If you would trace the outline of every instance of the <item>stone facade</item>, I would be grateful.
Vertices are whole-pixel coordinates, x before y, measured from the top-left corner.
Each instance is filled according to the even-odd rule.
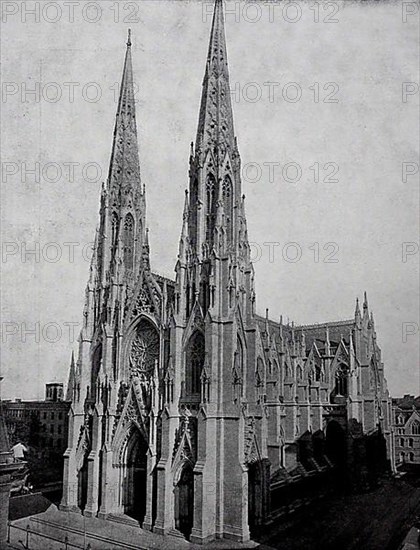
[[[108,180],[102,189],[99,224],[87,288],[78,359],[71,372],[69,441],[65,461],[62,508],[105,518],[135,518],[144,528],[163,534],[175,531],[198,543],[224,537],[242,541],[250,539],[250,531],[270,514],[270,486],[283,483],[287,476],[300,476],[334,467],[353,469],[367,460],[363,451],[359,457],[353,441],[365,442],[369,436],[389,438],[389,399],[372,315],[366,299],[350,320],[300,327],[257,316],[254,277],[241,183],[241,161],[234,129],[227,60],[222,0],[216,0],[204,79],[197,134],[189,159],[189,188],[186,194],[174,281],[159,276],[150,268],[148,235],[145,223],[145,190],[141,183],[131,61],[131,43],[128,39]]]

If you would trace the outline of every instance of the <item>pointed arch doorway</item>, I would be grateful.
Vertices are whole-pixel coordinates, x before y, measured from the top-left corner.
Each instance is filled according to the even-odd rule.
[[[136,520],[142,525],[146,511],[147,487],[147,457],[148,445],[144,437],[137,428],[134,428],[126,445],[124,466],[125,468],[124,491],[123,504],[124,502],[124,513]]]
[[[81,511],[84,511],[87,501],[88,474],[88,464],[86,456],[85,456],[81,467],[78,472],[77,476],[78,484],[78,506]]]
[[[192,465],[188,462],[183,466],[178,483],[175,486],[174,494],[175,498],[175,528],[179,531],[189,540],[193,526],[194,514],[194,477]]]
[[[262,475],[260,462],[256,461],[248,464],[248,524],[251,536],[255,535],[262,522]]]

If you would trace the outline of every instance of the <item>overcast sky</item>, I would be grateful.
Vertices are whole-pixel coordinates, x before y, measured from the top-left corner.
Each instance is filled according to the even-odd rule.
[[[246,6],[241,2],[229,2],[226,26],[235,126],[242,159],[249,237],[254,249],[258,312],[268,307],[273,318],[282,315],[304,324],[353,318],[356,297],[366,289],[373,312],[391,394],[419,393],[419,179],[410,173],[419,168],[418,16],[411,14],[419,4],[396,2],[331,3],[296,2],[285,10],[284,2]],[[2,206],[3,259],[2,266],[2,317],[1,372],[4,377],[2,397],[41,398],[46,381],[66,381],[72,349],[76,351],[89,266],[88,255],[97,222],[101,181],[106,178],[116,109],[116,83],[120,82],[128,27],[132,28],[134,74],[138,89],[137,115],[143,181],[146,185],[153,270],[173,277],[182,218],[183,194],[188,182],[189,144],[195,136],[211,19],[211,3],[172,1],[144,1],[116,2],[90,2],[87,10],[77,3],[71,8],[59,2],[37,2],[40,16],[22,12],[21,2],[2,2],[2,135],[3,141]],[[41,173],[23,176],[25,168]],[[24,253],[39,247],[39,256]]]

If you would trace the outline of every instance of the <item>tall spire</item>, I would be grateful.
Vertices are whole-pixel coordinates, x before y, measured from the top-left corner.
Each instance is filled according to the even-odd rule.
[[[139,155],[136,122],[135,103],[131,49],[131,31],[129,30],[128,34],[127,47],[126,52],[115,125],[113,143],[108,180],[108,190],[120,193],[124,187],[130,186],[141,195],[142,190],[141,185]]]
[[[98,257],[103,267],[101,275],[102,283],[106,285],[106,278],[109,274],[115,282],[119,279],[130,285],[134,284],[142,264],[143,248],[145,238],[146,212],[146,205],[144,188],[141,183],[139,152],[136,122],[136,116],[131,49],[131,32],[129,31],[126,46],[126,50],[114,131],[108,179],[102,193],[101,202],[101,215]]]
[[[76,377],[75,367],[74,352],[72,352],[70,367],[69,371],[69,375],[66,393],[66,401],[73,401],[73,393],[75,385]]]
[[[233,150],[235,145],[232,108],[231,101],[224,20],[223,0],[216,0],[214,10],[205,74],[204,78],[196,143],[196,148],[203,148],[207,145],[227,147]]]

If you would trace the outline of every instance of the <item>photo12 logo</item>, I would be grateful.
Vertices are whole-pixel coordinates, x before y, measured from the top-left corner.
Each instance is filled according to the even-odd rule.
[[[90,24],[102,22],[106,20],[108,22],[134,24],[141,22],[140,13],[140,8],[141,2],[135,1],[110,1],[106,0],[96,1],[35,1],[28,0],[24,1],[4,0],[0,3],[1,17],[1,21],[5,24],[17,20],[23,23],[39,23],[44,22],[53,24],[62,23],[80,23],[84,22]]]
[[[318,1],[313,2],[300,0],[300,1],[288,0],[284,2],[280,2],[277,0],[262,0],[256,1],[248,0],[227,1],[225,7],[225,15],[227,20],[231,20],[237,23],[243,22],[248,23],[257,23],[261,21],[272,23],[283,21],[287,23],[294,24],[304,20],[319,23],[334,24],[339,23],[340,2]],[[211,19],[213,13],[214,1],[210,0],[202,0],[202,19],[203,23],[208,23]]]

